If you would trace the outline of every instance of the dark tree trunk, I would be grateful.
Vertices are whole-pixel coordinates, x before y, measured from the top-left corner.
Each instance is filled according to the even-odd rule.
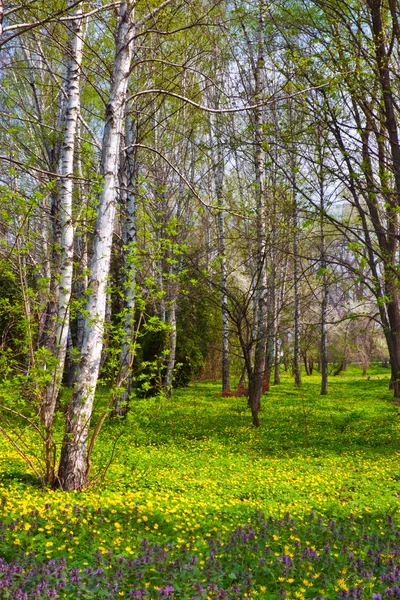
[[[306,373],[307,377],[308,376],[311,374],[309,370],[309,365],[307,352],[306,350],[303,354],[303,361]]]

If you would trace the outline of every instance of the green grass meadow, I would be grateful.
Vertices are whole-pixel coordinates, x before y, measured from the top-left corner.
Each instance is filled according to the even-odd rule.
[[[282,383],[264,396],[260,429],[253,429],[246,398],[220,398],[220,384],[199,382],[174,392],[171,399],[159,398],[134,401],[127,422],[106,422],[95,449],[93,475],[98,482],[85,492],[66,493],[41,490],[33,475],[4,438],[0,438],[0,522],[14,526],[3,528],[0,537],[0,556],[8,560],[31,555],[42,561],[65,557],[70,565],[79,568],[92,564],[94,555],[136,557],[144,537],[152,544],[169,545],[172,553],[188,547],[204,563],[207,559],[210,539],[225,541],[239,527],[250,528],[260,512],[274,523],[268,544],[274,561],[283,554],[294,556],[300,546],[322,552],[330,520],[347,525],[346,543],[337,538],[338,548],[354,546],[353,552],[365,557],[372,546],[367,533],[390,538],[387,522],[397,524],[400,493],[400,408],[392,403],[392,393],[388,388],[389,371],[373,366],[366,377],[362,377],[360,368],[352,367],[346,372],[329,380],[329,396],[319,396],[320,375],[305,377],[302,389],[297,391],[291,378],[283,373]],[[337,564],[330,578],[305,573],[275,569],[273,562],[265,582],[257,576],[243,597],[275,598],[358,597],[373,598],[380,573],[357,583],[360,574],[341,564],[342,549],[337,552]],[[156,599],[161,582],[146,572],[146,590]],[[98,395],[97,417],[107,398],[107,389],[101,389]],[[350,586],[363,588],[363,596],[345,596]],[[182,589],[174,598],[195,597]],[[129,597],[128,588],[121,588],[117,595]],[[203,598],[221,598],[210,591]],[[310,520],[319,518],[318,526],[310,526]]]

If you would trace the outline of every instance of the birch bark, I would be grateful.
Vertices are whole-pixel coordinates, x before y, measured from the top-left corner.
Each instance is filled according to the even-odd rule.
[[[264,173],[264,151],[263,147],[264,133],[264,110],[261,106],[255,110],[255,164],[257,207],[257,249],[256,286],[255,294],[257,299],[257,311],[254,365],[252,372],[248,372],[249,382],[249,403],[251,408],[254,426],[259,427],[259,413],[261,406],[261,399],[265,366],[266,336],[267,332],[266,321],[266,227]],[[263,96],[264,90],[265,47],[264,30],[264,3],[261,1],[259,9],[258,38],[257,42],[258,50],[257,64],[255,70],[255,103],[259,103]]]
[[[52,379],[47,388],[44,400],[41,407],[42,418],[49,435],[53,422],[55,408],[63,373],[66,354],[69,328],[69,310],[72,286],[74,245],[73,204],[73,173],[75,141],[80,105],[80,94],[79,90],[83,49],[83,28],[82,9],[78,6],[75,14],[76,18],[72,24],[70,55],[66,88],[66,96],[67,102],[65,116],[65,126],[62,146],[60,156],[60,183],[59,200],[61,235],[61,261],[57,313],[55,328],[55,364]]]

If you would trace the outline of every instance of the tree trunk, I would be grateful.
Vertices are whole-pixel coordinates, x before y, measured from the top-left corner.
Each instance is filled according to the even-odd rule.
[[[313,373],[314,367],[314,360],[312,356],[311,356],[308,361],[308,370],[310,377]]]
[[[259,415],[263,385],[265,365],[265,357],[267,336],[266,317],[267,308],[266,303],[266,221],[264,175],[264,151],[263,147],[264,135],[264,109],[260,107],[255,110],[255,171],[257,202],[257,244],[256,285],[255,295],[257,302],[257,313],[254,364],[252,371],[248,373],[249,381],[249,402],[251,407],[253,426],[259,427]],[[264,2],[260,2],[259,11],[258,38],[258,57],[255,72],[255,102],[259,103],[264,93],[265,44],[264,33]]]
[[[398,299],[398,287],[395,282],[392,281],[386,285],[386,291],[389,296],[389,301],[387,304],[387,311],[390,328],[389,335],[390,339],[389,346],[391,369],[391,382],[390,386],[394,393],[394,398],[400,398],[400,309]],[[391,273],[389,278],[393,279],[393,274]]]
[[[54,369],[52,380],[47,387],[44,400],[41,406],[41,416],[49,436],[53,421],[55,408],[62,380],[67,349],[69,326],[70,301],[72,288],[74,245],[73,201],[73,174],[75,141],[80,105],[80,94],[79,90],[83,49],[83,33],[82,8],[79,6],[75,14],[76,18],[71,25],[72,30],[71,51],[66,88],[66,97],[65,128],[63,142],[60,157],[60,173],[61,177],[59,199],[61,234],[61,263],[55,332],[55,346],[54,351],[56,363]]]
[[[309,366],[309,362],[308,355],[307,351],[304,351],[303,354],[303,361],[307,377],[308,376],[310,376]]]
[[[90,467],[87,449],[90,422],[101,357],[108,278],[110,263],[116,203],[117,172],[119,155],[119,147],[122,130],[133,44],[133,6],[131,2],[124,2],[120,4],[116,43],[116,55],[112,75],[110,93],[103,136],[101,163],[101,172],[103,176],[103,190],[99,193],[96,225],[90,269],[89,294],[85,321],[83,345],[77,378],[67,417],[66,432],[63,442],[58,475],[58,485],[65,490],[77,490],[87,487],[87,478]]]

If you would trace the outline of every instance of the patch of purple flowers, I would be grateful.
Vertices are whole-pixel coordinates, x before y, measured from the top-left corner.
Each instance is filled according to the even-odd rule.
[[[339,523],[332,520],[325,525],[322,519],[312,514],[306,523],[297,523],[287,514],[279,521],[256,512],[250,523],[235,529],[225,541],[218,535],[204,544],[201,558],[186,545],[154,544],[144,539],[136,556],[128,559],[110,551],[103,555],[97,551],[89,559],[90,566],[69,565],[65,558],[42,561],[33,553],[0,559],[0,598],[16,600],[44,600],[48,598],[89,599],[116,599],[123,595],[133,599],[141,598],[151,600],[197,600],[211,598],[218,600],[243,600],[256,590],[259,598],[273,598],[283,600],[305,585],[303,581],[307,576],[310,596],[314,600],[345,600],[349,599],[374,600],[400,599],[400,540],[392,520],[387,519],[384,531],[365,533],[365,525],[361,524],[357,535],[354,518]],[[371,581],[375,586],[371,594]]]

